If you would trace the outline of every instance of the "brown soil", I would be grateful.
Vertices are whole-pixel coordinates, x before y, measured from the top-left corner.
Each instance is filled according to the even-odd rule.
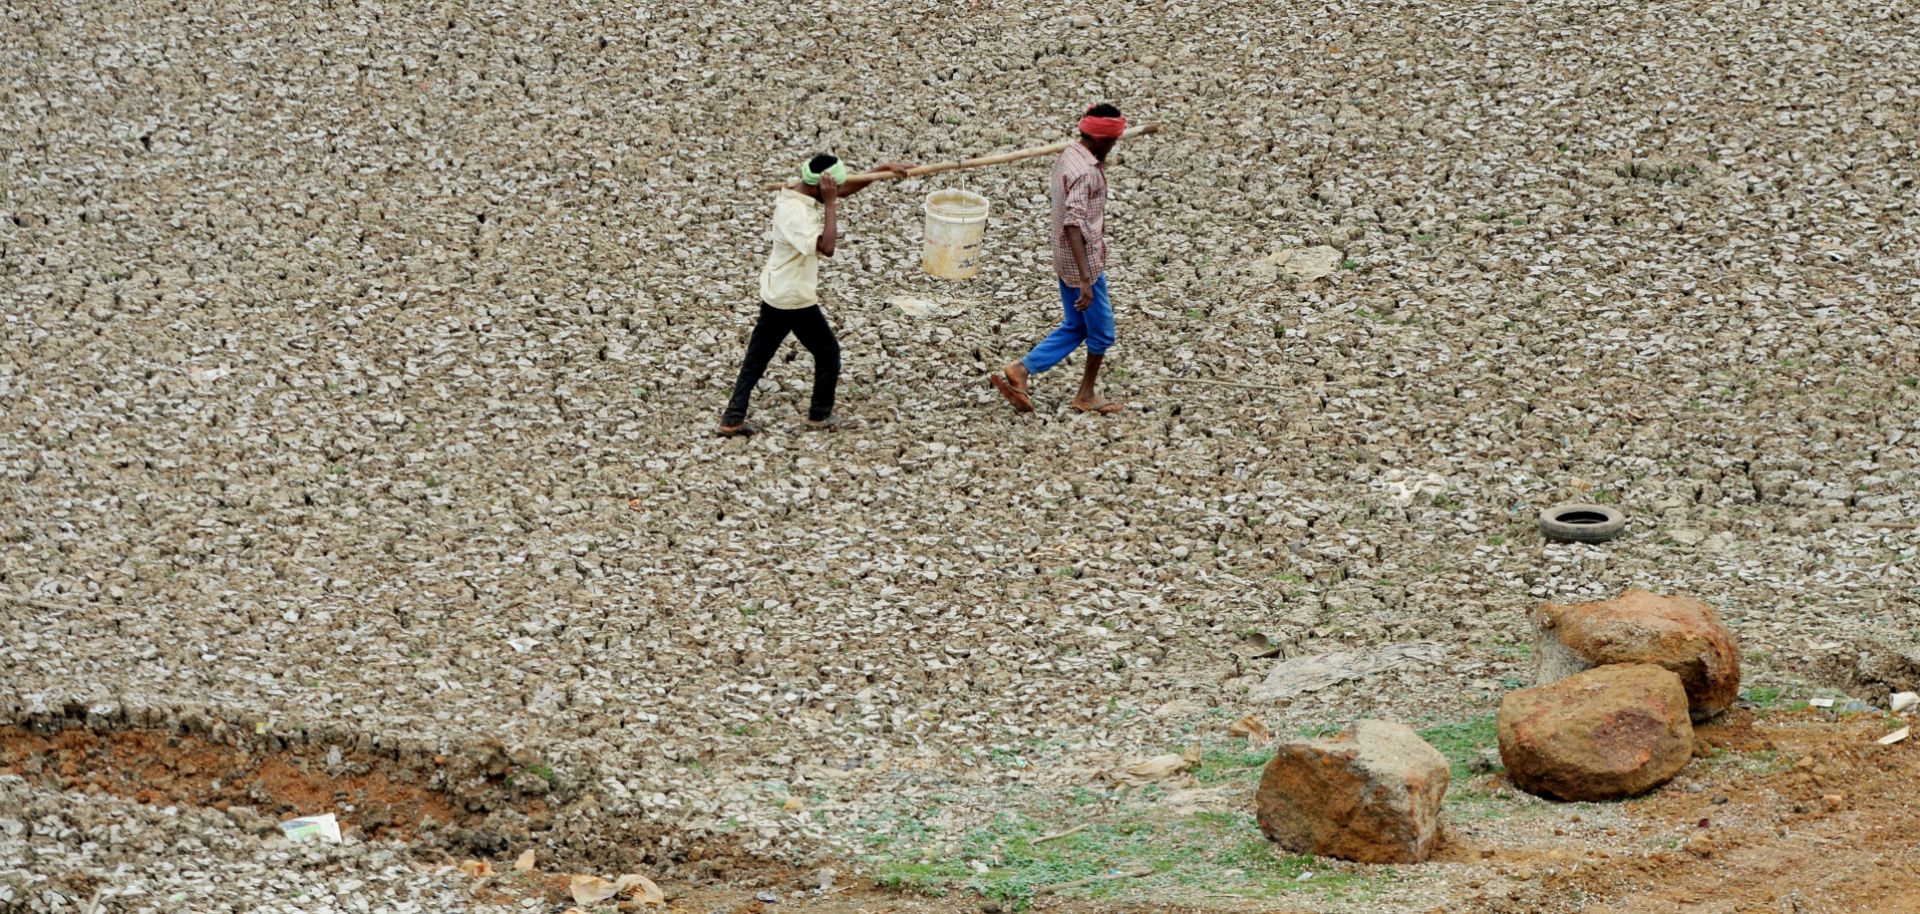
[[[557,827],[560,816],[545,797],[513,795],[498,776],[476,777],[472,758],[431,756],[418,767],[342,748],[336,762],[322,748],[246,749],[198,735],[149,729],[99,730],[72,726],[49,733],[42,728],[0,725],[0,774],[16,774],[52,788],[74,791],[100,791],[150,805],[190,805],[223,810],[247,806],[263,817],[258,827],[290,818],[327,812],[339,814],[342,828],[372,838],[412,842],[425,857],[487,857],[535,846],[547,862],[571,864],[582,870],[671,869],[679,879],[696,884],[726,884],[750,897],[761,888],[804,884],[807,874],[754,857],[729,839],[696,841],[680,860],[660,861],[639,856],[616,836],[595,836],[587,853],[552,849],[567,837]],[[505,894],[563,900],[567,882],[563,875],[538,883],[522,880]],[[520,826],[508,835],[495,820],[504,807]],[[455,796],[438,787],[441,783],[463,783],[468,788]],[[505,871],[513,852],[494,865]],[[505,883],[483,890],[501,894]]]
[[[237,805],[250,806],[264,816],[286,818],[330,812],[343,813],[343,824],[363,829],[368,836],[411,840],[425,823],[462,824],[474,819],[444,794],[420,783],[425,777],[368,764],[349,753],[341,756],[338,776],[326,774],[327,761],[323,753],[251,753],[199,737],[142,730],[100,733],[74,727],[49,736],[11,725],[0,729],[0,772],[18,774],[64,790],[98,790],[155,805],[188,804],[225,810]]]
[[[1698,729],[1705,755],[1717,749],[1738,753],[1736,763],[1705,765],[1704,791],[1663,790],[1634,808],[1668,838],[1644,853],[1564,868],[1509,910],[1579,910],[1588,914],[1638,914],[1685,911],[1689,914],[1920,912],[1920,860],[1913,857],[1914,836],[1920,833],[1920,746],[1911,740],[1887,747],[1875,742],[1897,724],[1882,715],[1860,714],[1829,720],[1819,712],[1795,712],[1756,721],[1750,712],[1735,711],[1723,721]]]

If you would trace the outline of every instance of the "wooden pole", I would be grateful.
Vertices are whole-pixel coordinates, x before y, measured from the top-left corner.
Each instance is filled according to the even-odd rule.
[[[987,167],[1062,152],[1075,140],[1068,140],[1043,146],[963,160],[918,166],[908,171],[906,177],[917,177],[949,171]],[[903,176],[889,171],[874,171],[849,176],[842,185],[851,185],[883,180],[897,179]],[[1123,139],[1158,133],[1162,128],[1156,123],[1129,128],[1122,136]],[[764,183],[760,189],[769,191],[781,189],[793,185],[793,180]]]

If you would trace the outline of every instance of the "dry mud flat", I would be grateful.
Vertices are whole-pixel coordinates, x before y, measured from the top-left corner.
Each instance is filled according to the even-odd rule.
[[[1256,710],[1279,732],[1372,714],[1426,726],[1478,720],[1526,670],[1524,611],[1640,585],[1709,599],[1742,640],[1756,685],[1834,684],[1871,699],[1913,674],[1916,542],[1912,517],[1920,375],[1915,22],[1898,6],[1841,3],[1612,6],[1163,4],[1063,16],[1057,5],[982,2],[918,8],[841,2],[817,14],[749,5],[22,4],[0,16],[0,186],[0,588],[0,697],[11,724],[137,719],[264,751],[383,751],[431,783],[434,756],[506,758],[468,828],[424,843],[453,855],[535,842],[556,865],[638,870],[683,884],[730,878],[708,858],[904,867],[953,857],[1001,814],[1069,801],[1122,761],[1200,742],[1224,751],[1227,723]],[[953,178],[995,202],[986,271],[966,286],[935,286],[917,270],[920,182],[856,198],[824,294],[848,354],[842,404],[866,425],[828,438],[798,432],[806,357],[778,361],[755,406],[774,431],[749,443],[707,437],[745,340],[768,200],[751,186],[823,146],[856,158],[933,160],[1051,141],[1096,96],[1170,129],[1116,159],[1112,283],[1122,320],[1110,385],[1136,408],[1108,422],[1062,413],[1067,374],[1042,379],[1040,415],[1012,417],[980,379],[1052,322],[1039,164]],[[1255,708],[1251,631],[1291,656],[1431,640],[1446,657]],[[1619,503],[1634,516],[1627,537],[1602,548],[1542,545],[1530,525],[1538,507],[1575,495]],[[8,872],[106,872],[76,831],[8,848]],[[1278,248],[1338,246],[1342,270],[1293,284],[1260,262]],[[360,898],[440,902],[350,849]],[[901,292],[952,299],[944,318],[912,319],[883,304]],[[254,846],[220,838],[195,855],[249,874]],[[1416,880],[1379,904],[1434,905]],[[149,807],[112,807],[172,835]],[[11,795],[59,805],[35,779]]]

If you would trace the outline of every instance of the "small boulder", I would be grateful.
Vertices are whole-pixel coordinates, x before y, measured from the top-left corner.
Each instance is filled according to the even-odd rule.
[[[1441,804],[1450,779],[1447,759],[1405,725],[1364,720],[1331,739],[1282,744],[1265,769],[1256,793],[1257,819],[1266,837],[1291,851],[1369,863],[1417,863],[1428,859],[1439,843]]]
[[[1688,696],[1692,721],[1704,721],[1729,708],[1737,698],[1740,680],[1739,653],[1731,634],[1709,605],[1695,599],[1658,595],[1642,589],[1630,589],[1614,600],[1566,605],[1545,604],[1535,613],[1537,684],[1544,685],[1590,668],[1613,664],[1649,663],[1668,669],[1680,678]]]
[[[1632,796],[1654,788],[1677,774],[1692,756],[1693,736],[1686,694],[1677,675],[1652,663],[1600,666],[1545,685],[1511,692],[1504,697],[1496,722],[1500,755],[1509,777],[1519,788],[1540,796],[1570,801],[1596,801]]]

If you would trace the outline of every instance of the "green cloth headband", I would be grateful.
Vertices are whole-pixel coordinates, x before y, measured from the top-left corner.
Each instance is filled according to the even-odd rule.
[[[837,160],[834,164],[826,169],[825,174],[831,175],[837,184],[844,183],[849,172],[843,160]],[[810,162],[803,162],[800,167],[803,183],[807,185],[818,185],[823,172],[816,172],[811,169]]]

